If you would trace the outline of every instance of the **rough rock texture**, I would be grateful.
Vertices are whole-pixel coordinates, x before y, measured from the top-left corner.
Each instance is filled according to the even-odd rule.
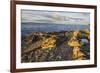
[[[79,31],[70,31],[54,32],[50,32],[46,33],[40,32],[34,32],[31,34],[27,36],[22,36],[21,51],[21,60],[22,64],[24,62],[42,62],[57,61],[62,61],[75,60],[77,60],[73,58],[74,51],[73,50],[73,49],[78,46],[76,46],[72,45],[74,46],[71,46],[67,43],[70,41],[76,41],[75,40],[71,38],[75,38],[79,45],[80,44],[81,44],[79,48],[79,52],[81,52],[81,54],[85,55],[84,59],[89,59],[90,57],[90,45],[89,34],[89,30],[81,30]],[[77,59],[81,59],[82,61],[83,57],[79,58],[78,57],[77,55]],[[77,36],[76,34],[77,32]],[[75,44],[76,45],[78,44]]]

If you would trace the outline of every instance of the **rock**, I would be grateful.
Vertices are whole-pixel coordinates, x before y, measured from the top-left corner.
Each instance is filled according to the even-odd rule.
[[[83,31],[79,30],[76,31],[69,31],[53,32],[34,32],[27,36],[22,36],[21,51],[21,62],[42,62],[57,61],[61,61],[76,60],[76,59],[73,59],[73,54],[74,54],[73,50],[73,46],[74,48],[78,47],[80,52],[82,53],[78,54],[78,56],[80,56],[81,55],[82,57],[79,57],[77,58],[77,60],[84,59],[89,59],[90,55],[90,46],[89,42],[90,42],[87,38],[89,37],[86,36],[90,33],[89,32],[88,30]],[[83,37],[88,37],[86,38]],[[85,56],[87,57],[83,57],[84,56]]]

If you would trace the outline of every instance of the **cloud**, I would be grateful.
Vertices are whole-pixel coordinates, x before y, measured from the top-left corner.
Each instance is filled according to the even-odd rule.
[[[90,23],[90,14],[89,13],[77,12],[72,12],[58,11],[59,12],[55,11],[45,11],[31,10],[22,10],[21,14],[22,12],[21,16],[22,20],[22,22],[29,22],[44,23],[48,23],[63,24],[84,24],[85,25]]]

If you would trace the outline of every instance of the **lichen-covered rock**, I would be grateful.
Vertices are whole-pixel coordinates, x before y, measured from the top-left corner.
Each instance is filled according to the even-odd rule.
[[[62,61],[75,60],[79,60],[90,59],[90,39],[89,41],[90,34],[89,30],[78,30],[74,31],[70,31],[54,32],[34,32],[27,36],[22,36],[21,49],[21,61],[22,63],[27,62],[42,62],[57,61]]]

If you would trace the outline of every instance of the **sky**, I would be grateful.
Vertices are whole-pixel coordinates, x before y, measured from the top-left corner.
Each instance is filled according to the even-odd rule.
[[[80,24],[84,25],[88,25],[90,22],[90,13],[84,12],[74,12],[60,11],[46,11],[40,10],[42,11],[38,10],[21,10],[21,20],[22,22],[26,22],[41,23],[47,23],[62,24],[78,24],[82,25]]]

